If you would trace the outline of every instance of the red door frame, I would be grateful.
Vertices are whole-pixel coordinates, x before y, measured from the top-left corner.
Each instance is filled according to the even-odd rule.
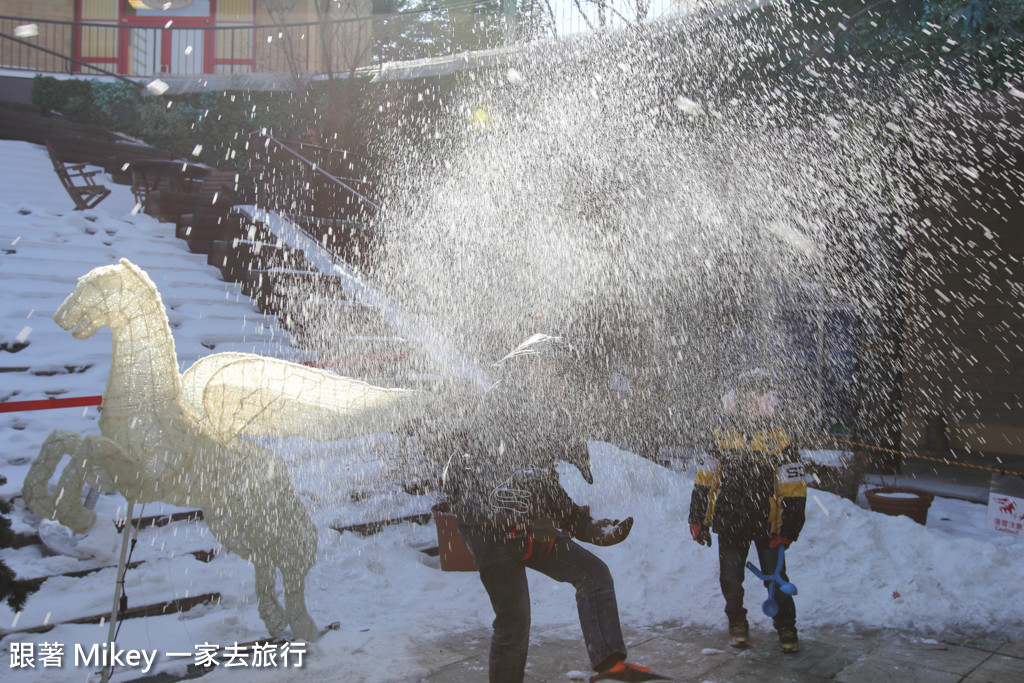
[[[124,11],[125,0],[120,0],[118,7],[118,23],[128,28],[119,31],[118,58],[118,72],[124,74],[128,73],[129,46],[128,41],[131,29],[136,28],[156,28],[165,26],[169,21],[173,21],[173,26],[188,28],[212,27],[215,23],[217,8],[217,0],[210,0],[210,14],[205,17],[181,17],[169,19],[165,17],[153,16],[136,16],[126,15]],[[160,30],[160,73],[169,73],[172,59],[171,48],[171,33],[170,29]],[[208,57],[206,51],[206,46],[209,41],[205,38],[212,32],[203,30],[204,38],[204,73],[207,72]]]
[[[76,25],[74,31],[74,56],[78,59],[89,62],[112,65],[119,74],[129,74],[129,42],[130,30],[134,28],[158,28],[167,24],[168,19],[156,16],[147,16],[143,17],[126,15],[124,11],[125,0],[119,0],[118,5],[117,34],[116,41],[117,45],[116,56],[87,58],[82,55],[83,29],[89,22],[83,21],[82,0],[74,0],[74,18]],[[205,17],[181,17],[172,19],[174,26],[201,28],[215,26],[217,10],[217,0],[210,0],[210,14]],[[203,73],[212,73],[214,64],[215,37],[213,30],[203,30]],[[171,29],[160,31],[160,72],[169,72],[172,58],[171,49]],[[96,22],[102,26],[110,26],[110,22]],[[74,71],[81,71],[81,66],[75,64]]]
[[[219,65],[247,65],[251,67],[255,64],[254,56],[255,50],[255,34],[250,36],[250,53],[248,57],[243,59],[236,58],[233,53],[228,59],[216,58],[216,38],[224,38],[224,32],[220,32],[220,36],[217,36],[217,31],[210,30],[205,32],[204,55],[204,73],[210,74],[214,73],[215,67]],[[242,23],[229,23],[219,27],[226,29],[243,29],[247,26]],[[252,14],[252,21],[249,26],[256,26],[256,0],[251,0]],[[216,17],[216,10],[217,0],[211,0],[211,15]]]
[[[84,34],[83,30],[89,22],[83,20],[82,4],[83,0],[74,0],[74,18],[72,56],[81,61],[99,64],[108,64],[118,73],[122,73],[118,56],[122,53],[120,44],[123,31],[119,28],[112,29],[117,31],[116,41],[118,46],[114,57],[94,57],[86,58],[83,54],[83,46]],[[77,63],[72,66],[72,73],[81,73],[83,66]],[[112,26],[107,22],[95,22],[104,26]],[[122,5],[119,5],[119,16],[121,11]]]

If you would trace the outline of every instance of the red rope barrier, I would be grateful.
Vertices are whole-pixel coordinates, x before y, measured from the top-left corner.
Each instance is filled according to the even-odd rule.
[[[89,406],[99,406],[102,401],[102,396],[79,397],[58,399],[54,398],[40,400],[5,402],[0,402],[0,413],[53,409]]]

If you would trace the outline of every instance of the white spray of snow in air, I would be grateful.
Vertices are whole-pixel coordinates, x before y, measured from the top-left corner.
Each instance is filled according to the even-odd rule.
[[[19,38],[25,38],[34,37],[39,35],[39,28],[37,24],[32,23],[30,24],[20,25],[14,28],[14,35]]]
[[[680,110],[687,114],[694,116],[703,113],[703,107],[697,102],[680,94],[674,101],[674,105]]]
[[[146,90],[155,95],[162,95],[169,89],[169,85],[161,79],[155,79],[146,85]]]

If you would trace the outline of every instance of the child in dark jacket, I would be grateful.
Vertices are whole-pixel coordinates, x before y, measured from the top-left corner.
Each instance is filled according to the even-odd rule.
[[[780,547],[787,548],[797,539],[804,523],[807,486],[804,471],[791,435],[773,421],[778,402],[763,371],[756,370],[740,375],[735,389],[723,398],[723,407],[728,418],[715,433],[715,444],[700,461],[690,505],[689,522],[693,540],[711,547],[711,530],[718,535],[721,589],[726,602],[725,611],[729,621],[730,645],[743,648],[749,644],[749,628],[743,603],[743,583],[745,563],[751,543],[755,546],[762,572],[770,574],[776,571]],[[795,653],[799,648],[793,597],[777,590],[774,598],[779,608],[773,622],[783,653]]]

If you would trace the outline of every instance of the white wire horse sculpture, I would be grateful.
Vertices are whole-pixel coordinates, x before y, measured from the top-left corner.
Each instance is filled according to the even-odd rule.
[[[81,435],[65,430],[54,430],[45,441],[25,480],[23,494],[27,507],[43,518],[55,519],[79,534],[90,530],[97,517],[80,502],[85,483],[105,492],[117,492],[136,504],[158,501],[202,508],[206,525],[224,547],[254,564],[259,614],[272,635],[279,636],[289,625],[295,637],[312,641],[319,633],[305,606],[304,580],[315,560],[318,533],[306,508],[296,494],[282,459],[250,438],[269,435],[333,440],[399,425],[415,417],[424,396],[419,392],[385,389],[297,364],[244,353],[222,353],[204,357],[180,375],[169,323],[158,290],[146,273],[124,258],[118,264],[96,268],[85,275],[53,316],[55,321],[79,339],[89,338],[104,326],[112,330],[112,359],[99,419],[100,434]],[[64,454],[72,456],[53,493],[48,490],[48,482]],[[285,608],[275,597],[276,570],[282,573]]]

